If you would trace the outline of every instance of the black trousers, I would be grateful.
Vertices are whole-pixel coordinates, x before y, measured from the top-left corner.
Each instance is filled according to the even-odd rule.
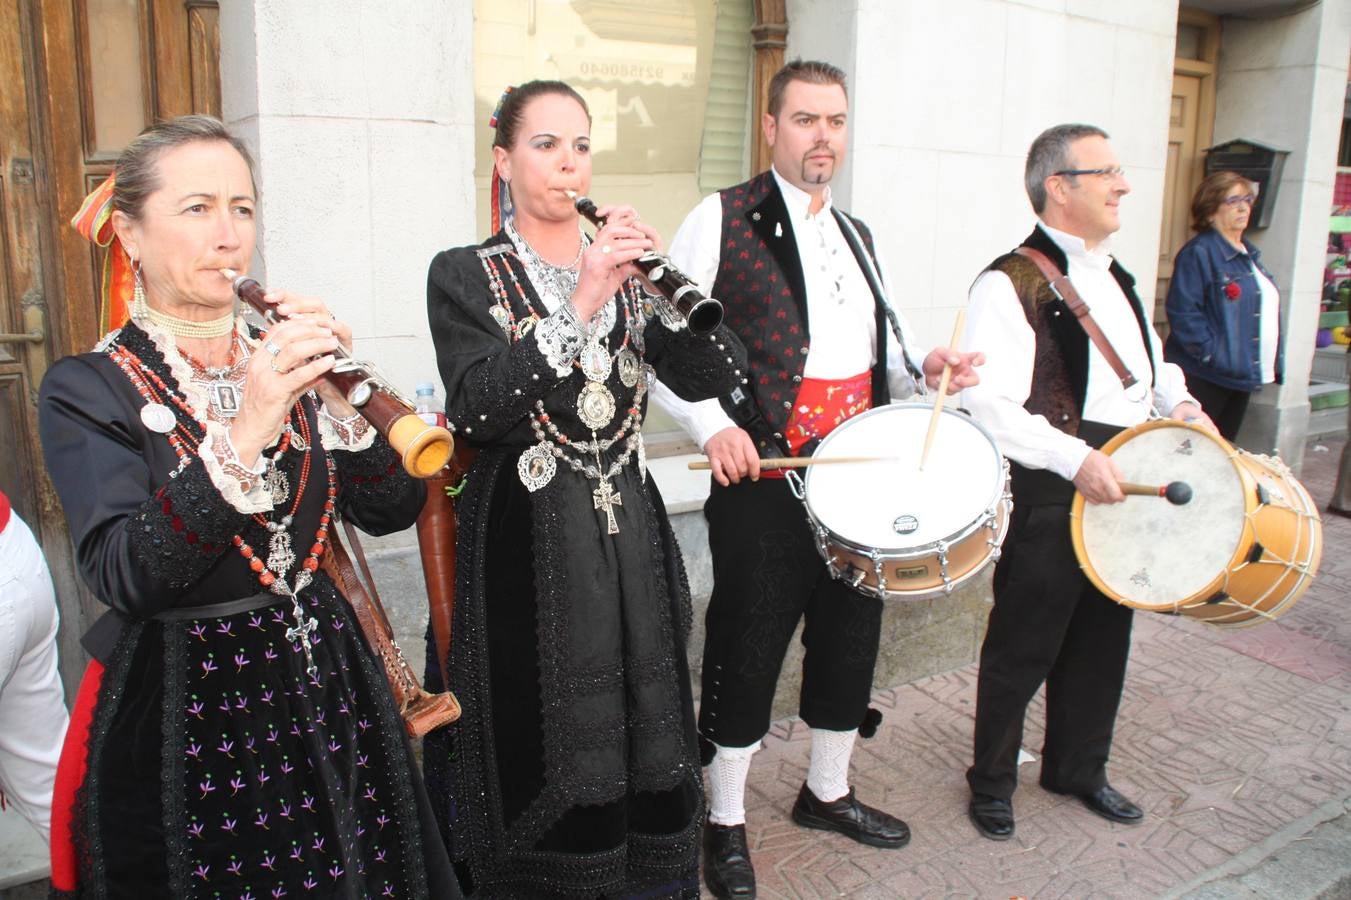
[[[786,650],[799,620],[805,619],[803,641],[805,651],[799,713],[810,727],[841,731],[857,728],[866,714],[880,638],[882,600],[864,596],[831,578],[816,547],[803,504],[793,496],[785,479],[767,478],[723,488],[714,483],[705,507],[715,581],[707,615],[699,728],[702,738],[722,746],[743,747],[757,742],[767,732],[775,689]]]
[[[1133,610],[1107,599],[1083,574],[1072,550],[1068,503],[1020,506],[1016,486],[1013,519],[994,577],[994,603],[980,657],[973,763],[966,776],[973,792],[1009,800],[1017,785],[1017,762],[1027,706],[1042,683],[1046,683],[1046,724],[1040,784],[1059,793],[1086,793],[1102,787],[1127,664]]]
[[[1203,410],[1214,422],[1221,435],[1228,441],[1233,441],[1240,427],[1251,397],[1250,392],[1224,387],[1193,374],[1188,374],[1186,379],[1189,392],[1200,404]]]

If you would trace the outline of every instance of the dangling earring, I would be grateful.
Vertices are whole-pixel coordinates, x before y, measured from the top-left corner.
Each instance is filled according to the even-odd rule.
[[[133,299],[131,314],[133,320],[142,323],[148,319],[149,311],[144,286],[141,267],[139,261],[133,261],[132,266],[134,282]]]

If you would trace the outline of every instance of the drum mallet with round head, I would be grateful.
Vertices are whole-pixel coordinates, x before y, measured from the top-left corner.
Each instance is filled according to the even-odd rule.
[[[1130,495],[1153,496],[1166,498],[1169,502],[1175,505],[1185,505],[1193,498],[1193,491],[1188,483],[1180,481],[1175,481],[1162,486],[1156,486],[1122,482],[1119,486],[1124,494]]]

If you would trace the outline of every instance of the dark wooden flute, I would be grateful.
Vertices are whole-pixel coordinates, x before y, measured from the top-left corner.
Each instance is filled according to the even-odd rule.
[[[348,402],[370,422],[400,455],[405,468],[413,477],[428,478],[440,471],[450,458],[454,445],[452,434],[445,428],[427,423],[418,416],[411,405],[369,364],[357,360],[340,345],[334,352],[338,364],[323,376],[344,394]],[[231,281],[235,294],[259,313],[268,324],[275,324],[281,320],[274,307],[264,299],[265,290],[257,281],[227,269],[221,269],[222,275]]]
[[[684,318],[689,329],[694,335],[707,335],[717,328],[723,317],[723,305],[715,299],[705,297],[691,279],[674,266],[668,257],[653,250],[633,262],[643,272],[650,283],[661,292]],[[578,212],[599,228],[605,226],[606,220],[598,215],[596,204],[589,198],[568,192]]]

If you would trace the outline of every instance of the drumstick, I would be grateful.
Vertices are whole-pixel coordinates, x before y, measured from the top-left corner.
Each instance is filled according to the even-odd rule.
[[[764,470],[769,469],[802,468],[813,465],[859,463],[886,461],[893,461],[888,457],[838,457],[824,458],[802,457],[777,457],[760,459],[760,468]],[[712,467],[710,461],[706,459],[689,461],[688,470],[708,470]]]
[[[1194,493],[1188,483],[1180,481],[1175,481],[1161,486],[1156,486],[1125,482],[1120,482],[1119,486],[1124,494],[1131,495],[1153,496],[1166,498],[1173,505],[1184,505],[1192,499]]]
[[[919,470],[923,471],[935,437],[936,430],[943,407],[952,372],[951,364],[945,363],[938,388],[938,395],[935,402],[919,465]],[[961,308],[957,312],[953,333],[949,346],[954,349],[957,347],[964,325],[965,309]]]

